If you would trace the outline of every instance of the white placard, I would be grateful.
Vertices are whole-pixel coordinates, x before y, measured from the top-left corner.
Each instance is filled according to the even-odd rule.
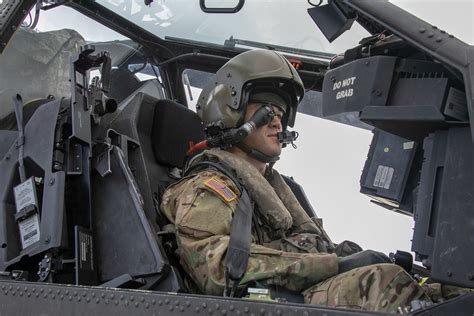
[[[387,189],[389,189],[393,177],[394,169],[390,167],[379,165],[377,171],[374,181],[373,186],[382,188]]]
[[[34,214],[19,222],[20,233],[21,237],[22,248],[24,249],[29,246],[40,240],[39,221],[38,214]]]
[[[14,188],[14,192],[16,207],[18,212],[30,205],[35,205],[33,206],[38,207],[34,180],[32,176],[24,182],[18,185]]]

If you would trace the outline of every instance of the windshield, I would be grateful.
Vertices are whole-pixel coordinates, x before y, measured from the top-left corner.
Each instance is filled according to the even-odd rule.
[[[211,14],[202,12],[199,6],[199,1],[179,0],[168,1],[164,0],[154,0],[150,6],[146,6],[143,0],[99,0],[98,3],[131,21],[142,28],[164,39],[172,37],[223,45],[233,45],[240,40],[256,42],[305,50],[334,55],[356,45],[361,38],[368,36],[368,33],[355,23],[353,28],[332,43],[328,43],[306,10],[312,7],[306,0],[247,0],[241,10],[234,14]],[[237,1],[228,1],[231,5]]]

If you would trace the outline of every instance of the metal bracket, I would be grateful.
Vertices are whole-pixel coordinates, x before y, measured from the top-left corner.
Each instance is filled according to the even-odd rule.
[[[83,170],[83,152],[82,147],[83,147],[80,143],[76,143],[71,141],[69,145],[70,147],[68,151],[68,155],[67,172],[68,175],[78,175],[82,174]]]
[[[109,144],[105,143],[104,145],[105,149],[99,154],[95,157],[94,157],[92,162],[93,166],[94,169],[103,177],[104,177],[112,173],[111,168],[111,156],[112,146]]]
[[[39,268],[37,274],[39,278],[40,279],[38,280],[43,282],[47,280],[52,270],[53,265],[52,264],[52,258],[50,254],[45,254],[44,258],[38,263]]]
[[[128,166],[128,156],[129,150],[137,149],[140,145],[138,141],[131,138],[125,135],[121,134],[116,131],[110,128],[107,132],[106,142],[110,144],[118,147],[122,150],[125,161]]]

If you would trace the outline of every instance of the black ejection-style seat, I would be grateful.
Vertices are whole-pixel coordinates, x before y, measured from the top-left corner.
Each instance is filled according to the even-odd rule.
[[[159,212],[160,197],[167,186],[179,178],[179,168],[182,168],[190,141],[198,142],[204,138],[204,132],[200,119],[195,113],[184,106],[169,100],[160,100],[143,93],[137,93],[109,123],[107,135],[114,148],[111,153],[111,173],[105,176],[95,173],[92,179],[93,197],[93,219],[97,252],[99,279],[111,286],[137,287],[155,290],[174,291],[182,290],[178,274],[169,259],[159,236],[166,221]],[[124,285],[123,280],[133,280]]]

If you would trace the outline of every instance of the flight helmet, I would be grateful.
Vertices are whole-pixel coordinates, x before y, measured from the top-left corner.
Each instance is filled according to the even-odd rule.
[[[269,103],[281,107],[285,114],[282,120],[283,130],[289,125],[293,128],[298,104],[304,96],[304,87],[302,81],[297,72],[287,59],[278,53],[270,50],[257,49],[241,53],[230,60],[220,68],[201,93],[196,106],[198,114],[201,118],[207,131],[225,130],[232,128],[237,128],[243,124],[248,101],[255,102]]]

